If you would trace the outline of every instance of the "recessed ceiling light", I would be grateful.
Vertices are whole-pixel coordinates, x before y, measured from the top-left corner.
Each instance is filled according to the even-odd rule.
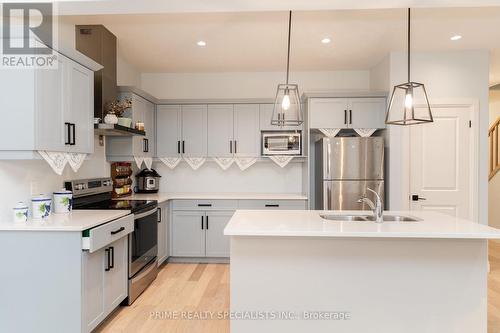
[[[321,41],[321,43],[326,44],[330,43],[331,41],[331,39],[329,38],[323,38]]]
[[[206,46],[206,42],[201,40],[197,42],[197,45],[202,47],[205,46]]]
[[[460,35],[455,35],[451,37],[450,40],[455,41],[459,40],[463,37]]]

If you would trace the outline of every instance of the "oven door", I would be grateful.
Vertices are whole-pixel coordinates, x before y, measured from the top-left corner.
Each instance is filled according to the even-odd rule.
[[[157,206],[153,209],[150,209],[145,212],[140,212],[134,213],[134,232],[129,235],[129,277],[131,278],[150,262],[157,257],[157,235],[158,229]]]

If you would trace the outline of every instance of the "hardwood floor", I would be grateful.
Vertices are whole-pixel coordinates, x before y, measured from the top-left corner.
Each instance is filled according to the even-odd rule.
[[[229,310],[229,265],[223,264],[169,264],[164,266],[150,288],[130,307],[121,307],[98,328],[95,332],[108,333],[202,333],[224,333],[229,332],[229,321],[225,319],[213,319],[205,320],[182,318],[187,314],[203,316],[209,313],[217,315]],[[500,242],[490,242],[489,247],[490,267],[491,271],[488,278],[489,287],[488,308],[488,333],[500,333]]]

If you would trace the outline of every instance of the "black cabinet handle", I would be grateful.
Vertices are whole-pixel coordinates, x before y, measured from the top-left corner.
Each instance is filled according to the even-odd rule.
[[[208,231],[209,227],[209,218],[210,217],[206,216],[206,228]]]
[[[109,251],[111,259],[111,261],[109,267],[110,269],[114,268],[114,247],[110,247],[109,250],[111,251]]]
[[[180,153],[180,141],[177,141],[177,149],[179,155]]]
[[[185,151],[185,142],[183,139],[182,144],[182,152],[184,155]]]
[[[204,227],[204,218],[205,217],[201,216],[201,228],[203,231]]]
[[[265,207],[270,208],[278,208],[279,206],[279,204],[265,204]]]
[[[198,204],[198,207],[212,207],[212,204]]]
[[[230,150],[231,155],[233,151],[232,148],[232,140],[230,140],[229,142]]]
[[[237,142],[238,141],[234,140],[234,152],[236,155],[237,151]]]
[[[344,124],[347,124],[347,110],[344,110]]]
[[[76,125],[74,123],[70,123],[70,127],[72,128],[72,140],[70,140],[70,145],[76,145]]]
[[[121,232],[121,231],[125,230],[125,227],[120,227],[120,228],[114,231],[111,231],[111,235],[113,235]]]
[[[349,124],[352,124],[352,110],[349,110]]]
[[[67,138],[65,141],[65,145],[70,145],[71,143],[71,124],[69,122],[65,122],[65,123]]]
[[[283,111],[282,115],[282,119],[284,125],[285,119],[285,114]]]
[[[161,208],[158,208],[157,213],[158,211],[158,223],[161,223],[162,221],[162,213]]]
[[[110,250],[108,247],[106,250],[105,248],[106,260],[107,261],[106,264],[105,271],[109,271],[110,269]]]
[[[149,152],[149,139],[146,139],[146,152]]]

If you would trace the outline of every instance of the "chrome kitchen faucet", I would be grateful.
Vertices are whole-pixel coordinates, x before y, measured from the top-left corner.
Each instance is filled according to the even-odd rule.
[[[370,188],[365,189],[375,194],[376,199],[375,203],[366,196],[366,193],[356,201],[359,203],[366,203],[372,209],[374,217],[376,223],[382,223],[383,221],[383,208],[381,199],[378,193]]]

